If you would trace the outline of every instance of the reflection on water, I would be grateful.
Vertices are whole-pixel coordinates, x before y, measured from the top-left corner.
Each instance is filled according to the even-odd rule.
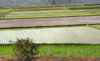
[[[12,30],[0,30],[0,41],[1,45],[3,43],[9,43],[9,39],[10,40],[14,41],[12,42],[16,41],[16,38],[29,38],[27,37],[32,38],[36,40],[33,42],[38,43],[89,43],[96,44],[100,44],[100,36],[99,38],[100,34],[100,30],[94,29],[95,28],[85,27],[58,27],[56,28],[50,28],[36,29],[37,28],[30,29],[26,29]]]

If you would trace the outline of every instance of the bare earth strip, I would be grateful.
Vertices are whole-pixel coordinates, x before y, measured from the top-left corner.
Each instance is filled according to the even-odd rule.
[[[93,24],[100,23],[100,16],[83,16],[79,17],[67,17],[53,18],[41,18],[27,19],[14,19],[4,20],[0,20],[0,28],[4,28],[15,27],[29,27],[42,26],[52,26],[65,25],[73,25],[77,24],[75,25],[80,24]]]

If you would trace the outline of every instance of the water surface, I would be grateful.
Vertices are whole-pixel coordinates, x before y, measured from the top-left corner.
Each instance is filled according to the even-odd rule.
[[[54,27],[48,28],[39,28],[25,29],[10,30],[0,30],[0,43],[9,43],[9,40],[13,40],[11,41],[15,42],[17,37],[18,38],[20,39],[23,38],[29,38],[27,37],[32,38],[36,41],[34,41],[32,42],[39,43],[80,43],[84,44],[85,43],[96,44],[100,44],[100,30],[89,27],[83,26],[85,27],[78,26],[80,27],[59,27],[55,28],[57,27],[53,28]]]

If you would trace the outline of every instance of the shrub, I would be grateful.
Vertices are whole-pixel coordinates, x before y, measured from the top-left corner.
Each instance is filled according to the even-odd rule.
[[[18,57],[22,59],[25,59],[23,58],[30,60],[32,58],[33,58],[34,55],[37,55],[38,51],[39,50],[37,50],[39,46],[35,44],[32,42],[33,40],[28,38],[26,39],[17,39],[17,40],[14,44],[13,48],[14,54]]]

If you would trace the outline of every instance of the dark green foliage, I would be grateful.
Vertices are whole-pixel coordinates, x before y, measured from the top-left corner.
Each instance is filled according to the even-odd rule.
[[[100,3],[96,3],[90,4],[91,3],[87,4],[82,4],[85,6],[89,6],[100,5]]]
[[[70,7],[77,6],[75,7],[80,6],[82,5],[78,4],[65,4],[63,5],[28,5],[18,6],[14,6],[11,8],[41,8],[54,7]]]
[[[28,59],[34,58],[32,57],[35,55],[37,55],[38,51],[39,50],[37,50],[39,46],[35,44],[32,42],[33,40],[28,38],[26,39],[16,39],[18,40],[14,43],[13,50],[15,55],[20,58],[25,59],[23,58]]]
[[[55,5],[56,1],[55,3],[55,0],[51,0],[51,4],[54,5]]]
[[[68,8],[72,10],[79,9],[99,9],[100,7],[100,6],[84,6],[80,7],[70,7]]]

